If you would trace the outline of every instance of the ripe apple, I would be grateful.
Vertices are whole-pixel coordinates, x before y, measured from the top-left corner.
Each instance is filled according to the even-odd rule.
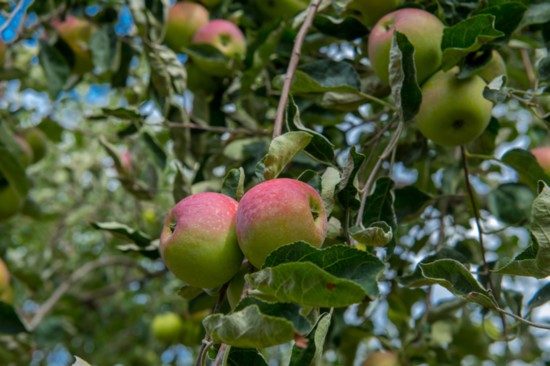
[[[253,7],[266,19],[280,19],[278,18],[286,19],[290,18],[296,15],[300,12],[306,9],[309,3],[309,0],[256,0],[252,2]]]
[[[237,235],[240,246],[244,254],[255,267],[260,268],[269,254],[274,250],[286,244],[298,241],[304,241],[319,248],[325,239],[328,226],[325,208],[322,200],[317,191],[307,184],[297,180],[285,178],[280,178],[263,182],[253,187],[242,196],[237,213]]]
[[[202,192],[187,197],[182,200],[170,211],[163,228],[160,240],[160,253],[169,270],[173,272],[175,276],[192,286],[203,288],[211,288],[219,286],[229,281],[239,269],[243,256],[238,246],[235,229],[236,215],[238,203],[234,199],[222,194],[211,192]]]
[[[530,150],[532,151],[530,151],[535,157],[540,166],[542,167],[546,174],[550,174],[550,147],[544,146],[540,146],[542,147],[537,147]]]
[[[368,56],[375,73],[381,80],[387,84],[389,83],[389,70],[390,52],[393,34],[395,29],[407,36],[408,39],[414,47],[415,51],[414,58],[418,83],[420,84],[436,71],[440,67],[442,58],[441,44],[444,26],[440,20],[429,12],[420,9],[410,8],[404,8],[389,13],[384,16],[376,23],[372,29],[368,39]]]
[[[457,78],[458,68],[453,68],[447,72],[439,71],[424,83],[422,87],[422,102],[416,120],[418,127],[423,135],[438,144],[449,146],[457,146],[466,144],[474,140],[483,133],[490,121],[492,109],[492,103],[483,97],[483,91],[486,84],[479,76],[475,75],[462,79]]]
[[[171,344],[177,342],[183,334],[184,326],[182,318],[177,314],[173,312],[168,312],[164,313],[155,315],[151,324],[151,330],[155,338],[156,338],[165,343]]]
[[[362,366],[400,366],[398,355],[392,352],[377,351],[370,354],[367,358],[362,364]]]
[[[10,275],[7,267],[3,260],[0,257],[0,301],[9,304],[13,303],[13,291],[10,282]]]
[[[227,20],[221,19],[217,19],[209,22],[200,28],[193,37],[192,43],[197,44],[209,44],[218,49],[223,54],[229,58],[242,58],[245,56],[246,48],[246,41],[243,33],[235,24]]]
[[[64,20],[56,19],[52,21],[52,24],[58,33],[60,38],[69,46],[73,53],[74,57],[71,63],[73,72],[80,75],[92,70],[93,66],[92,61],[92,55],[89,46],[90,39],[96,28],[92,23],[85,19],[74,17],[76,16],[69,15]]]
[[[25,141],[29,144],[32,150],[32,163],[35,163],[43,159],[47,152],[47,143],[48,139],[43,131],[38,128],[34,127],[33,128],[29,128],[22,131],[21,135]]]
[[[480,77],[488,83],[489,83],[498,76],[507,74],[506,65],[502,57],[498,51],[494,50],[492,52],[492,59],[483,66],[477,72]]]
[[[13,216],[21,210],[24,204],[25,199],[19,193],[15,188],[2,178],[0,178],[0,222],[4,221]]]
[[[184,47],[188,47],[191,43],[193,37],[197,30],[209,22],[209,13],[207,9],[200,4],[187,1],[177,3],[170,9],[168,13],[165,37],[165,41],[167,46],[177,53],[181,53]]]
[[[354,0],[348,4],[347,9],[348,10],[357,15],[366,26],[371,27],[383,16],[388,13],[395,9],[399,4],[400,0]]]

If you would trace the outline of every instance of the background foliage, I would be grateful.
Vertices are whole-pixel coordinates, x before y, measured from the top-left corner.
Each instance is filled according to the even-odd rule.
[[[438,146],[422,137],[412,120],[419,102],[416,83],[408,77],[401,85],[383,86],[373,74],[365,54],[369,29],[345,10],[348,0],[322,1],[302,48],[285,114],[284,133],[272,143],[273,123],[292,49],[306,12],[285,20],[263,17],[250,1],[222,1],[210,9],[211,18],[229,18],[244,30],[248,46],[246,57],[230,76],[212,77],[192,67],[193,60],[207,60],[213,68],[224,67],[229,60],[211,50],[190,47],[186,55],[176,54],[161,43],[169,1],[92,1],[0,1],[5,17],[0,29],[8,49],[1,72],[0,165],[3,173],[27,198],[21,213],[0,224],[0,254],[11,271],[15,295],[14,306],[0,303],[0,364],[72,365],[74,355],[98,365],[192,364],[198,355],[202,337],[202,321],[222,296],[186,288],[167,271],[158,256],[158,239],[164,218],[175,202],[191,193],[213,189],[236,197],[261,180],[281,176],[302,179],[319,190],[331,215],[329,235],[322,251],[299,242],[270,256],[266,268],[247,277],[254,290],[232,313],[226,301],[218,303],[219,312],[203,322],[216,344],[208,352],[214,358],[221,342],[234,346],[226,352],[229,364],[308,364],[313,361],[337,365],[359,364],[377,349],[396,352],[403,365],[549,364],[550,360],[548,324],[550,230],[548,176],[527,150],[549,144],[550,98],[550,4],[544,1],[404,1],[402,6],[419,7],[436,14],[448,27],[443,43],[445,69],[458,64],[468,73],[481,65],[471,54],[499,50],[507,65],[508,78],[496,80],[485,89],[485,97],[495,102],[491,123],[481,137],[463,149]],[[96,25],[88,44],[93,68],[81,74],[74,71],[71,52],[61,48],[50,20],[70,14],[86,18]],[[15,133],[35,126],[46,134],[49,148],[44,159],[24,169],[12,149]],[[171,345],[153,338],[149,329],[154,315],[168,311],[178,312],[188,327],[183,337]],[[226,324],[241,320],[259,321],[236,336]],[[296,286],[291,292],[276,293],[277,283],[291,280]],[[131,171],[122,170],[125,151],[131,153]],[[304,276],[315,279],[309,288],[298,286]],[[407,44],[397,45],[410,67]],[[337,284],[338,293],[330,293],[324,282]],[[264,276],[271,276],[272,286],[265,285]]]

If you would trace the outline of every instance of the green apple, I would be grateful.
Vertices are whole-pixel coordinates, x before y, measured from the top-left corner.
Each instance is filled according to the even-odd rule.
[[[162,342],[169,344],[175,343],[179,340],[183,333],[184,327],[184,323],[182,319],[178,314],[171,312],[164,313],[155,315],[151,324],[151,330],[155,338],[159,339]]]
[[[257,268],[261,268],[267,256],[276,249],[284,245],[299,241],[304,241],[319,248],[325,239],[328,227],[326,211],[322,200],[317,191],[307,184],[298,180],[285,178],[280,178],[263,182],[253,187],[242,196],[237,213],[237,235],[240,246],[246,258]]]
[[[376,351],[377,352],[370,353],[366,360],[362,364],[362,366],[400,366],[398,355],[392,352]]]
[[[458,68],[453,68],[447,72],[439,71],[424,83],[422,87],[422,102],[416,120],[419,129],[424,136],[438,144],[449,146],[457,146],[467,144],[481,135],[488,125],[491,117],[492,103],[483,97],[483,91],[486,84],[479,76],[475,75],[462,79],[457,78]]]
[[[193,37],[196,31],[209,22],[209,13],[207,9],[200,4],[187,1],[177,3],[169,10],[167,20],[165,38],[166,45],[177,53],[183,52],[183,48],[188,47],[191,43]]]
[[[357,15],[360,20],[368,27],[372,27],[381,17],[395,9],[399,4],[400,0],[353,0],[348,4],[347,9],[349,11],[353,14]]]
[[[0,178],[0,222],[4,221],[8,219],[18,213],[23,207],[25,199],[19,193],[14,187],[4,180]]]
[[[530,151],[535,157],[540,166],[542,167],[546,174],[550,174],[550,147],[544,146],[540,146],[542,147],[537,147],[530,150]]]
[[[252,6],[266,19],[287,19],[292,17],[296,15],[300,12],[306,9],[309,4],[309,0],[252,0]]]
[[[42,130],[38,128],[34,127],[33,128],[29,128],[22,131],[21,135],[24,139],[30,146],[32,150],[32,157],[33,155],[32,163],[35,163],[39,161],[44,158],[47,152],[47,143],[48,139]]]
[[[71,63],[73,72],[80,75],[85,73],[91,71],[93,67],[91,51],[89,47],[89,42],[92,35],[96,29],[95,25],[88,20],[69,15],[63,20],[57,19],[52,21],[52,25],[58,33],[60,38],[69,46],[73,53],[74,57]]]
[[[7,267],[4,261],[0,257],[0,302],[11,304],[13,301],[13,291],[10,282],[10,275]]]
[[[410,8],[403,8],[387,14],[380,19],[373,27],[368,39],[368,57],[377,76],[385,83],[389,85],[389,71],[390,51],[394,29],[404,34],[415,48],[414,63],[416,68],[418,84],[420,84],[436,71],[438,70],[441,64],[442,57],[441,44],[444,26],[440,20],[429,12],[420,9]]]
[[[182,200],[170,211],[163,228],[160,239],[160,253],[167,267],[177,277],[192,286],[203,288],[213,288],[228,282],[238,271],[242,262],[243,255],[237,242],[235,226],[238,202],[231,198],[222,194],[211,192],[202,192],[187,197]]]
[[[503,75],[507,75],[506,65],[502,57],[498,51],[493,50],[491,55],[491,59],[485,65],[478,69],[477,74],[484,80],[489,83],[494,79],[499,76]]]

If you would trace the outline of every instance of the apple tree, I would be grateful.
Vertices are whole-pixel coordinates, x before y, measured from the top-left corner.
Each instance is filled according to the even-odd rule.
[[[550,4],[544,0],[271,0],[102,0],[1,1],[0,52],[0,365],[274,365],[547,365],[550,361],[550,150]]]

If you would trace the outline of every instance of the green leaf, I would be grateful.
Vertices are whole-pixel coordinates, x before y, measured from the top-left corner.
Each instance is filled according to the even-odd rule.
[[[539,3],[531,3],[528,8],[521,22],[520,27],[522,28],[534,24],[542,24],[550,22],[550,3],[543,1]]]
[[[272,140],[267,153],[263,160],[264,167],[263,172],[263,178],[267,180],[275,178],[283,171],[286,166],[294,157],[298,153],[304,149],[309,144],[312,139],[312,135],[306,132],[298,131],[291,131],[293,132],[288,132]]]
[[[392,229],[387,223],[383,222],[374,222],[368,228],[354,226],[350,228],[350,233],[353,239],[359,243],[363,245],[370,246],[376,246],[381,247],[387,245],[393,238]]]
[[[540,185],[542,187],[539,194],[535,199],[532,206],[531,215],[531,226],[530,230],[538,245],[539,249],[536,256],[536,265],[539,269],[550,271],[550,188],[545,183],[541,182]]]
[[[505,274],[519,276],[526,276],[541,279],[550,276],[550,268],[539,268],[537,264],[537,256],[539,249],[538,244],[534,243],[526,249],[512,260],[503,266],[493,270],[494,273],[499,274]]]
[[[332,163],[334,159],[334,145],[324,136],[316,131],[315,131],[304,126],[300,118],[299,110],[292,97],[290,97],[287,105],[286,118],[286,124],[289,131],[301,131],[306,132],[312,136],[311,142],[306,146],[305,151],[314,158],[322,162],[328,163]]]
[[[185,91],[187,82],[187,74],[186,70],[178,59],[175,53],[170,49],[164,45],[150,44],[146,49],[146,53],[151,69],[151,81],[153,86],[159,95],[164,97],[168,97],[174,94],[181,94]]]
[[[90,224],[96,229],[105,231],[110,232],[126,239],[127,239],[136,244],[140,247],[145,248],[151,245],[152,239],[146,234],[138,230],[117,222],[94,222]]]
[[[62,90],[70,76],[71,72],[70,68],[62,54],[54,47],[50,46],[45,40],[39,40],[39,54],[38,56],[39,62],[43,69],[48,81],[49,92],[52,97],[55,97]]]
[[[355,185],[355,179],[358,172],[366,158],[365,155],[356,152],[354,145],[350,150],[349,155],[342,172],[342,178],[338,188],[338,198],[344,209],[352,208],[356,208],[360,205],[357,199],[357,193],[358,191]]]
[[[443,248],[437,252],[422,259],[415,269],[412,274],[403,276],[399,278],[399,283],[405,286],[414,288],[415,287],[425,286],[431,284],[430,280],[426,280],[422,273],[420,265],[430,263],[442,259],[453,259],[461,263],[468,263],[468,259],[464,255],[458,251],[452,248]]]
[[[368,28],[360,21],[356,17],[336,18],[322,14],[320,14],[315,16],[313,24],[316,29],[325,34],[336,38],[351,41],[366,36],[368,33]]]
[[[14,136],[4,123],[0,123],[0,179],[3,178],[9,182],[22,197],[26,196],[30,188],[24,167],[20,157],[21,157],[22,153],[19,143],[15,140]]]
[[[243,167],[237,169],[235,168],[230,170],[226,175],[223,182],[221,193],[231,197],[238,201],[244,193],[244,185],[245,175]]]
[[[397,221],[393,206],[394,202],[394,195],[393,191],[395,184],[388,176],[377,179],[375,188],[372,194],[367,197],[365,208],[362,220],[362,224],[366,227],[368,227],[375,223],[384,222],[390,227],[393,233],[393,237],[390,241],[390,250],[392,250],[395,243],[395,237],[397,230]]]
[[[420,88],[416,79],[416,71],[414,61],[414,48],[405,35],[396,30],[392,38],[392,44],[390,50],[390,71],[389,76],[393,99],[399,108],[399,114],[402,121],[407,122],[413,119],[418,112],[422,99],[422,93]]]
[[[519,176],[518,180],[529,187],[533,192],[537,192],[538,182],[540,180],[550,181],[550,177],[545,173],[538,163],[536,159],[529,151],[521,149],[512,149],[505,154],[500,160],[503,163],[518,171]]]
[[[229,352],[226,365],[231,366],[240,366],[244,365],[251,366],[268,366],[268,364],[261,353],[257,349],[231,347],[228,352]]]
[[[473,302],[485,307],[493,309],[498,307],[488,291],[486,291],[472,275],[468,269],[461,263],[452,259],[441,259],[430,263],[420,264],[422,274],[431,284],[438,284],[446,288],[451,292],[469,302]]]
[[[527,311],[530,312],[534,309],[543,305],[549,302],[550,300],[550,283],[547,283],[537,291],[533,297],[531,298],[527,304]]]
[[[92,34],[90,40],[90,47],[92,52],[93,64],[103,72],[112,71],[116,71],[120,63],[120,56],[118,40],[114,24],[109,24],[103,26]]]
[[[152,151],[156,161],[158,165],[162,170],[166,167],[167,156],[160,144],[157,140],[151,133],[146,132],[142,134],[143,139],[148,147]]]
[[[242,348],[263,348],[277,345],[288,342],[294,339],[294,330],[291,322],[285,319],[279,317],[266,315],[261,313],[257,305],[252,305],[241,310],[228,315],[218,314],[214,314],[207,317],[203,320],[203,324],[207,332],[211,337],[214,342],[221,343]]]
[[[519,2],[514,1],[506,2],[484,8],[475,14],[484,14],[493,15],[495,18],[494,27],[495,29],[504,33],[504,38],[498,40],[504,42],[508,42],[509,38],[519,25],[521,22],[527,9],[526,6]]]
[[[495,19],[493,15],[482,14],[484,15],[476,15],[460,22],[451,27],[444,28],[441,50],[443,50],[442,65],[443,70],[447,71],[457,64],[466,55],[479,49],[485,44],[493,40],[504,36],[505,34],[495,29],[494,24]]]
[[[299,305],[291,303],[268,303],[252,297],[246,297],[240,301],[235,310],[237,311],[241,310],[251,305],[257,305],[262,314],[280,317],[286,319],[292,323],[295,330],[303,334],[310,332],[312,328],[312,324],[310,322],[302,313],[302,309]]]
[[[337,187],[341,180],[340,172],[336,169],[332,167],[328,167],[322,175],[321,178],[321,195],[326,211],[327,217],[331,215],[334,207],[335,195]]]
[[[425,208],[429,206],[434,200],[432,196],[424,192],[413,186],[406,186],[406,187],[395,189],[394,192],[395,197],[394,208],[396,215],[397,222],[409,221],[418,218]]]
[[[8,334],[13,335],[24,332],[28,332],[25,325],[15,310],[12,306],[1,301],[0,302],[0,334]]]
[[[129,7],[131,11],[133,20],[137,28],[140,38],[147,39],[156,42],[160,40],[163,33],[164,24],[166,23],[167,12],[170,5],[169,0],[152,1],[134,0],[129,0]]]
[[[200,65],[201,67],[200,72],[207,70],[212,76],[223,77],[227,76],[233,73],[233,70],[239,68],[238,61],[240,60],[230,59],[218,49],[208,44],[194,44],[189,47],[184,49],[186,54],[188,54],[194,65]]]
[[[298,366],[315,364],[315,360],[321,360],[326,337],[330,326],[332,317],[331,313],[323,313],[318,319],[313,329],[307,337],[308,341],[305,349],[300,347],[296,344],[294,345],[289,366]]]
[[[534,193],[525,185],[516,183],[506,183],[500,185],[491,191],[487,197],[487,204],[490,211],[498,218],[502,221],[507,224],[513,225],[529,219],[532,204],[535,197]]]

